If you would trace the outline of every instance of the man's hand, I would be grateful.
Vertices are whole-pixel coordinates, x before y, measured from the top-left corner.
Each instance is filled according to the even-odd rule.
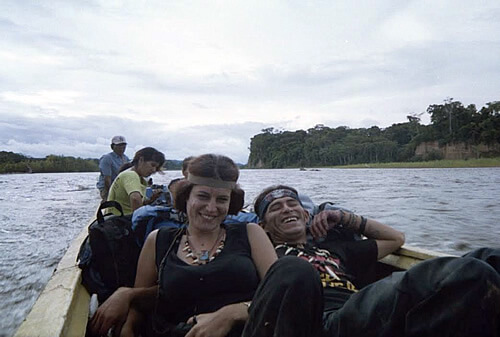
[[[123,287],[116,290],[98,309],[90,322],[90,328],[92,333],[98,335],[106,335],[110,328],[114,327],[114,333],[118,335],[127,317],[130,306],[130,301],[131,299],[129,295],[130,288]]]
[[[243,324],[248,318],[247,306],[242,303],[236,303],[224,307],[215,312],[197,315],[191,318],[186,322],[194,325],[185,337],[222,337],[227,336],[234,325],[238,321]]]
[[[342,215],[340,210],[324,210],[319,213],[315,215],[312,222],[310,226],[310,231],[312,235],[315,239],[320,239],[318,238],[326,237],[328,231],[339,224]]]

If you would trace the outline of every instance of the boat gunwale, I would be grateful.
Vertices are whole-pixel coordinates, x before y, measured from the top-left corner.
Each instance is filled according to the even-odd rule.
[[[72,242],[64,255],[61,259],[44,289],[39,296],[28,314],[14,335],[14,337],[39,336],[53,337],[66,336],[84,336],[88,317],[90,297],[87,291],[81,284],[81,270],[77,265],[76,261],[81,244],[88,234],[88,224]]]

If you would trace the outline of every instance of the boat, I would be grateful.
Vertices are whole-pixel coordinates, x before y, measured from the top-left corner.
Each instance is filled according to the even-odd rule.
[[[87,291],[81,284],[81,271],[76,262],[77,257],[81,244],[88,233],[87,226],[84,228],[73,241],[58,264],[52,276],[25,319],[16,332],[14,336],[19,337],[28,337],[37,336],[42,337],[85,336],[87,320],[89,312],[90,296]]]
[[[15,337],[29,337],[33,336],[46,337],[76,337],[85,336],[86,328],[89,312],[90,296],[86,289],[81,285],[81,271],[76,262],[79,249],[88,232],[86,225],[81,233],[74,240],[57,266],[51,278],[32,308],[30,312],[16,332]],[[417,263],[431,258],[450,255],[422,249],[405,245],[395,252],[381,259],[377,266],[377,278],[382,278],[395,271],[407,270]]]

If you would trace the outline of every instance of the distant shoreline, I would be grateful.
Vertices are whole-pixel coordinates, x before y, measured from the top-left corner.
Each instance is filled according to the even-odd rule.
[[[475,168],[496,167],[500,167],[500,157],[493,158],[485,158],[461,160],[440,160],[416,162],[401,162],[379,163],[368,163],[351,165],[335,166],[301,167],[303,168],[293,167],[287,167],[284,169],[298,169],[306,171],[317,171],[323,168],[350,169],[360,169],[375,168],[373,169],[394,168]],[[5,172],[7,173],[0,173],[0,175],[15,174],[37,174],[35,173]],[[83,172],[74,172],[69,171],[65,172],[43,172],[46,173],[85,173]],[[178,169],[167,169],[166,171],[178,171]],[[242,169],[258,169],[256,168],[252,168],[242,167]],[[85,171],[88,172],[99,172],[93,171]]]
[[[283,167],[283,169],[299,169],[303,171],[318,171],[325,168],[338,169],[361,169],[372,168],[376,169],[385,168],[475,168],[496,167],[500,167],[500,157],[496,157],[494,158],[464,159],[462,160],[439,160],[415,162],[400,162],[378,163],[366,163],[349,165],[302,167]],[[244,169],[258,169],[256,168],[252,168],[244,167]]]
[[[470,168],[493,167],[500,167],[500,156],[495,158],[485,158],[461,160],[440,160],[416,162],[401,162],[379,163],[372,163],[338,166],[328,166],[328,168],[401,168]]]

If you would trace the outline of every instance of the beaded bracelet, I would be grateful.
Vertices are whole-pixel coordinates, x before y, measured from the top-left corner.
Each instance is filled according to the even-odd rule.
[[[367,221],[367,219],[365,217],[361,216],[361,224],[359,226],[358,233],[361,235],[363,235],[366,227]]]
[[[348,227],[351,228],[356,222],[356,216],[355,214],[351,212],[350,215],[350,217]]]
[[[344,225],[344,221],[343,223],[344,219],[345,213],[343,210],[340,210],[341,215],[340,219],[338,223],[341,226],[339,227],[343,227]]]

